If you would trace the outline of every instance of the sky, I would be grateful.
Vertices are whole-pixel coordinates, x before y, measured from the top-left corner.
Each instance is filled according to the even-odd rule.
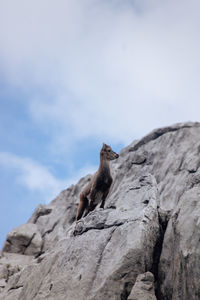
[[[134,140],[140,138],[155,128],[187,121],[200,121],[200,20],[199,16],[200,6],[199,0],[33,0],[0,0],[0,187],[1,191],[0,202],[0,247],[2,246],[8,232],[14,227],[27,222],[37,205],[48,203],[59,194],[59,192],[89,173],[93,173],[97,169],[99,161],[99,151],[103,142],[110,145],[118,152]]]

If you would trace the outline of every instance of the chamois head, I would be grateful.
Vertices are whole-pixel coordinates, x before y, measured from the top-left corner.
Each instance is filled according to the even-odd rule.
[[[113,160],[118,158],[119,156],[118,154],[113,151],[111,147],[103,143],[102,149],[101,149],[100,153],[101,157],[102,157],[108,160]]]

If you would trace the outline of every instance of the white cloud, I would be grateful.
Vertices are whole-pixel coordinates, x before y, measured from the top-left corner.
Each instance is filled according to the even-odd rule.
[[[32,192],[37,192],[41,197],[44,201],[48,202],[58,195],[62,189],[69,187],[69,185],[76,183],[80,177],[92,172],[96,169],[92,166],[86,166],[78,171],[73,178],[64,180],[64,179],[60,180],[53,176],[51,172],[44,166],[33,160],[29,158],[20,157],[14,154],[6,152],[0,152],[0,165],[8,170],[10,170],[13,172],[13,176],[17,184],[21,185]]]
[[[25,187],[29,190],[33,192],[34,191],[38,192],[45,197],[44,201],[49,201],[59,193],[62,188],[66,187],[66,182],[61,180],[56,179],[50,172],[48,169],[36,162],[31,159],[22,157],[18,157],[17,155],[10,153],[4,152],[0,152],[0,165],[7,169],[10,169],[13,173],[13,175],[17,183]]]
[[[14,84],[20,85],[24,88],[42,88],[44,93],[37,92],[37,96],[30,98],[30,109],[32,116],[36,122],[46,128],[53,137],[52,143],[58,152],[58,145],[72,144],[76,141],[88,137],[96,137],[103,140],[107,139],[113,142],[129,143],[135,136],[139,137],[155,127],[180,121],[199,120],[200,70],[200,42],[199,38],[200,26],[199,12],[200,8],[200,2],[196,0],[140,1],[64,0],[55,1],[51,0],[17,1],[1,1],[0,8],[0,42],[1,46],[0,61],[7,78]]]

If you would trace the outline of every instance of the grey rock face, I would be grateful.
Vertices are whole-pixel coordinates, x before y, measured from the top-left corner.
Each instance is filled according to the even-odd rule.
[[[35,255],[40,253],[42,245],[42,238],[40,233],[38,230],[37,225],[33,224],[24,224],[20,226],[13,229],[7,236],[5,244],[3,248],[3,252],[18,253],[28,255]]]
[[[58,242],[56,247],[39,259],[40,263],[30,266],[28,270],[24,270],[15,281],[8,282],[5,292],[10,291],[17,286],[23,287],[19,295],[20,299],[45,299],[45,297],[52,299],[126,299],[136,278],[139,273],[143,273],[147,269],[151,268],[154,248],[159,232],[159,227],[157,207],[158,196],[156,183],[154,177],[149,175],[146,185],[141,186],[140,194],[137,205],[141,208],[134,209],[134,204],[131,210],[126,208],[98,210],[91,213],[85,218],[79,221],[77,231],[77,235],[73,236],[74,225],[69,227]],[[124,201],[129,202],[134,201],[134,191],[126,194]],[[149,200],[148,204],[143,203],[147,195]],[[34,283],[34,287],[29,288],[30,282]]]
[[[200,241],[199,237],[200,233],[200,187],[196,186],[185,192],[181,197],[177,206],[172,215],[168,224],[163,245],[163,248],[160,260],[159,268],[160,292],[160,296],[165,299],[200,299],[200,249],[199,251]]]
[[[154,277],[152,273],[150,272],[146,272],[146,273],[138,275],[138,276],[134,285],[128,298],[128,300],[156,300],[154,289]]]
[[[4,253],[0,260],[0,299],[40,300],[44,299],[73,300],[79,299],[94,300],[158,299],[163,300],[200,300],[200,249],[199,245],[200,219],[200,123],[184,123],[155,130],[139,141],[135,141],[121,151],[119,159],[111,164],[114,181],[110,194],[107,199],[104,211],[98,208],[79,221],[74,236],[75,218],[80,192],[92,176],[87,176],[63,192],[47,206],[41,205],[37,208],[27,224],[9,233],[4,248]]]

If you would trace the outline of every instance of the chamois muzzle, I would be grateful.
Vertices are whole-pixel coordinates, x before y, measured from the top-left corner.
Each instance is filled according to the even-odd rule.
[[[112,153],[112,157],[111,155],[110,160],[114,160],[118,158],[119,156],[117,153],[113,152]]]

